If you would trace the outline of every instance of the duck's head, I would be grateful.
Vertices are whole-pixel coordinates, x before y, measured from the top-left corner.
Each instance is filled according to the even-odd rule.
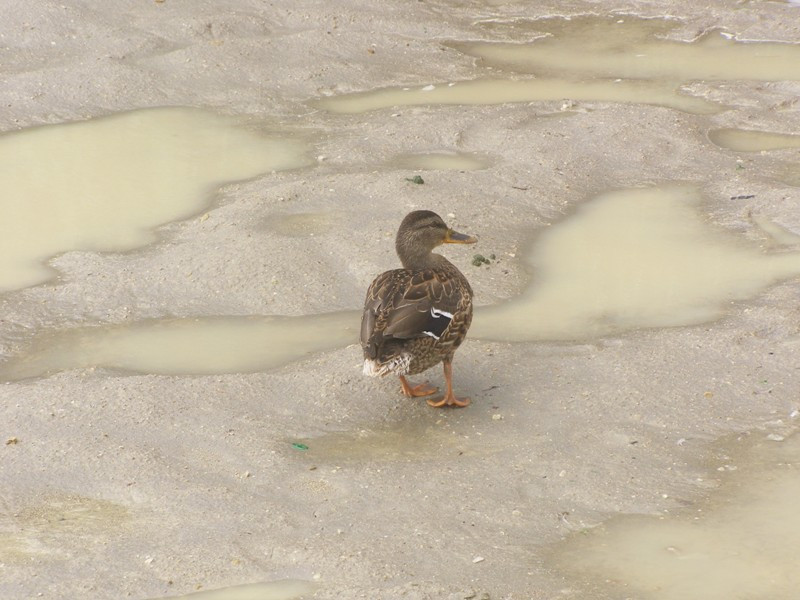
[[[430,258],[432,250],[441,244],[450,243],[469,244],[478,242],[476,237],[460,233],[448,227],[441,217],[432,211],[424,210],[410,212],[403,220],[397,232],[396,243],[396,250],[405,268],[421,268]]]

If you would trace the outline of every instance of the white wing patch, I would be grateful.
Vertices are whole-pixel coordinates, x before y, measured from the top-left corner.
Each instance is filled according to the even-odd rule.
[[[433,306],[431,309],[431,315],[435,318],[437,318],[441,316],[445,316],[446,317],[450,320],[452,320],[453,316],[453,314],[443,310],[437,309]]]
[[[449,321],[453,319],[453,314],[443,310],[432,307],[430,311],[432,317],[436,319],[443,317],[447,318],[448,323],[441,327],[440,331],[444,331],[447,327],[449,325]],[[439,340],[441,336],[431,331],[423,331],[422,334],[435,338],[433,339]]]

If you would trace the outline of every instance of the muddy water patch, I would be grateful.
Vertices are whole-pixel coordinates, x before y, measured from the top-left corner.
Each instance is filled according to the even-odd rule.
[[[309,165],[305,143],[287,134],[266,134],[244,124],[242,120],[199,109],[170,107],[135,111],[77,122],[44,126],[0,135],[0,186],[3,190],[0,205],[0,291],[16,289],[44,282],[54,274],[44,263],[53,256],[69,250],[122,251],[140,247],[157,239],[153,229],[166,223],[194,215],[210,203],[213,189],[221,183],[249,178],[263,173]]]
[[[487,105],[539,101],[561,101],[565,99],[593,102],[636,103],[666,107],[694,114],[712,114],[724,110],[721,106],[701,98],[683,94],[675,90],[674,86],[659,82],[641,81],[574,81],[552,78],[533,79],[478,79],[469,81],[449,82],[413,87],[393,87],[329,97],[311,102],[315,106],[335,113],[354,114],[400,106],[473,105]]]
[[[594,529],[575,534],[557,551],[554,562],[559,569],[584,582],[612,593],[625,589],[625,595],[648,600],[746,600],[756,598],[795,598],[800,587],[800,571],[797,567],[800,554],[800,513],[797,509],[797,500],[800,495],[800,436],[795,435],[782,442],[770,441],[762,431],[757,441],[745,442],[746,452],[729,441],[730,453],[722,454],[712,473],[721,475],[722,486],[710,496],[691,508],[667,516],[620,516]]]
[[[788,164],[783,167],[779,176],[778,180],[787,185],[795,187],[800,187],[800,163],[794,163],[792,164]]]
[[[800,276],[800,252],[766,252],[752,242],[709,224],[700,211],[701,196],[694,186],[674,186],[622,190],[603,194],[580,206],[573,215],[539,234],[526,257],[532,271],[532,285],[517,299],[477,310],[470,335],[484,339],[514,341],[583,339],[647,327],[668,327],[697,324],[722,317],[733,301],[750,299],[777,281]]]
[[[303,444],[308,450],[302,455],[310,461],[341,464],[356,462],[360,464],[367,462],[411,462],[437,460],[448,457],[454,458],[462,456],[484,455],[501,451],[503,445],[495,443],[489,449],[485,443],[477,443],[469,437],[441,426],[418,421],[398,423],[384,427],[354,431],[332,432],[300,440],[291,440],[291,442]]]
[[[718,146],[740,152],[756,152],[796,148],[800,148],[800,135],[784,133],[753,130],[746,130],[731,128],[711,130],[708,134],[709,139]]]
[[[169,600],[293,600],[302,598],[312,593],[317,586],[309,582],[298,580],[283,580],[279,581],[256,583],[202,591],[180,596],[170,596]],[[167,600],[167,597],[153,600]]]
[[[766,152],[782,150],[788,150],[800,148],[800,134],[757,130],[750,130],[731,128],[709,130],[708,135],[709,140],[717,146],[738,152]],[[796,187],[800,187],[800,162],[786,162],[779,167],[776,179],[785,184]]]
[[[55,559],[66,559],[78,551],[83,551],[86,540],[105,539],[117,534],[121,528],[127,525],[131,518],[127,508],[113,502],[73,495],[53,495],[41,503],[26,507],[14,514],[0,514],[0,563],[19,563],[28,561],[32,557],[48,556]]]
[[[431,153],[404,154],[397,157],[390,164],[406,169],[427,170],[445,170],[468,171],[479,170],[488,168],[492,162],[487,157],[477,153],[451,152],[435,152]]]
[[[486,105],[521,102],[571,100],[575,101],[631,103],[661,106],[695,114],[712,114],[726,108],[701,98],[684,94],[675,88],[680,82],[732,80],[783,81],[800,80],[800,44],[759,41],[740,41],[724,31],[709,31],[690,41],[673,40],[666,37],[680,22],[668,19],[648,19],[626,15],[612,18],[593,16],[482,23],[484,28],[506,38],[535,37],[531,42],[454,42],[447,44],[463,53],[480,59],[486,67],[537,75],[537,79],[501,78],[479,78],[471,81],[443,82],[411,87],[393,87],[324,98],[311,103],[330,112],[350,114],[401,106],[467,105]]]
[[[567,18],[558,17],[505,23],[502,28],[489,22],[485,27],[498,29],[509,38],[527,34],[539,36],[528,43],[487,42],[450,44],[460,51],[479,58],[487,65],[536,75],[586,79],[611,78],[681,81],[700,80],[747,80],[770,81],[800,80],[800,44],[763,41],[739,41],[731,34],[716,30],[709,31],[690,41],[667,39],[667,35],[680,24],[678,20],[641,18],[631,15],[623,15],[615,17],[586,16]]]
[[[733,233],[711,225],[701,212],[701,194],[692,186],[677,185],[616,191],[603,194],[578,207],[571,216],[538,233],[525,258],[532,272],[532,282],[520,296],[507,302],[477,308],[470,337],[504,341],[580,340],[620,333],[638,328],[667,327],[698,324],[723,317],[733,302],[752,298],[777,281],[800,276],[800,253],[796,249],[767,252],[759,245]],[[101,326],[38,332],[27,347],[0,365],[0,379],[15,380],[68,369],[102,367],[137,372],[180,375],[252,372],[278,367],[313,353],[339,348],[356,341],[360,310],[294,317],[271,316],[167,319],[141,322],[123,326]],[[771,236],[778,244],[795,239]]]
[[[341,347],[356,342],[360,315],[354,311],[303,316],[221,317],[152,320],[126,325],[85,327],[59,331],[44,331],[35,335],[29,347],[22,353],[0,364],[0,379],[15,380],[49,374],[63,370],[96,367],[115,369],[131,372],[176,375],[253,372],[278,367],[311,354]]]
[[[800,234],[794,232],[771,220],[764,215],[758,214],[750,214],[751,221],[767,234],[773,245],[793,246],[800,245]]]
[[[288,237],[311,237],[328,233],[337,230],[343,219],[341,215],[331,212],[304,212],[302,213],[282,213],[271,215],[264,220],[262,227],[265,231]]]

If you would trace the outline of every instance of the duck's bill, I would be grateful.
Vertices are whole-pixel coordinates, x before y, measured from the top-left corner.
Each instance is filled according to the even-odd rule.
[[[451,229],[447,233],[444,242],[447,243],[470,244],[475,243],[478,241],[477,237],[457,232]]]

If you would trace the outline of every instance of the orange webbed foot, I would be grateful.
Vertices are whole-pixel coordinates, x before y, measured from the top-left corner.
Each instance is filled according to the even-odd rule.
[[[446,406],[461,407],[467,407],[470,403],[470,399],[465,397],[459,398],[452,394],[445,396],[438,398],[432,398],[427,400],[428,404],[433,407],[442,407]]]
[[[450,360],[445,360],[443,363],[443,368],[446,384],[446,394],[440,398],[432,398],[427,400],[428,404],[433,407],[453,406],[454,407],[467,407],[470,403],[470,399],[456,397],[453,391],[452,380],[452,364]]]
[[[428,382],[416,385],[411,385],[402,375],[400,378],[402,388],[402,392],[405,396],[412,397],[420,397],[429,396],[438,392],[438,388],[430,385]]]

